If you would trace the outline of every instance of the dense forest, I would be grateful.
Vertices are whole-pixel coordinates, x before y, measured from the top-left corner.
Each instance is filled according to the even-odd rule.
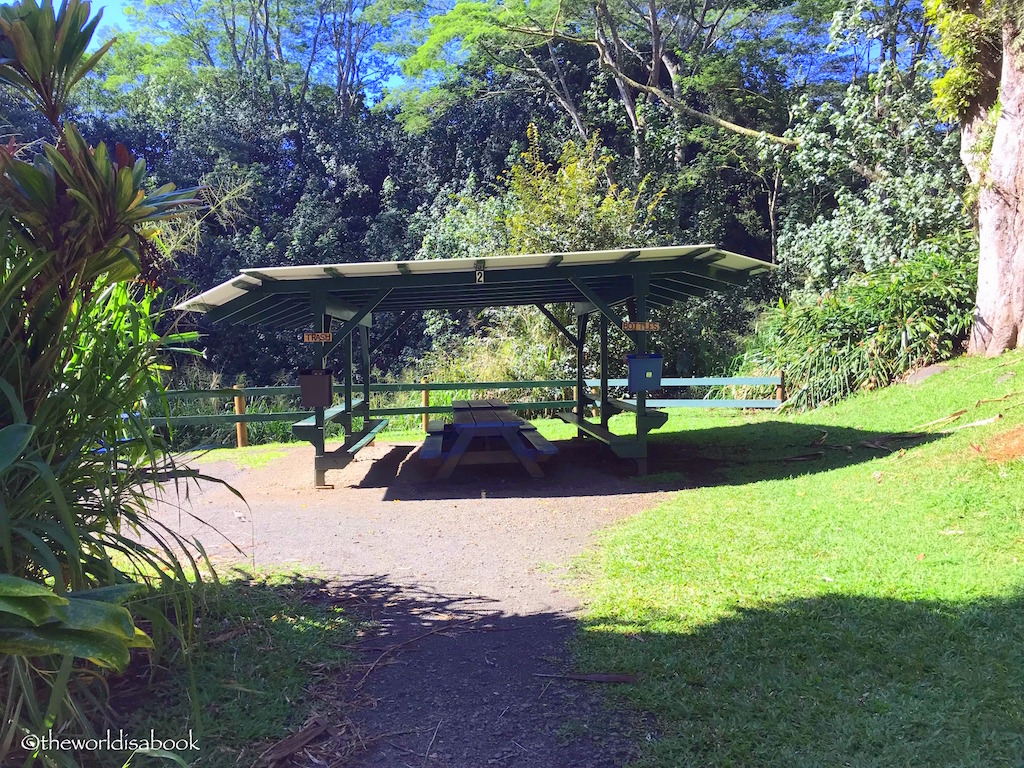
[[[291,334],[213,324],[172,311],[173,304],[253,266],[462,257],[709,242],[777,265],[742,288],[660,309],[654,343],[671,375],[785,372],[791,408],[814,408],[897,380],[919,366],[966,352],[995,355],[1024,344],[1024,146],[1021,0],[951,5],[947,0],[597,0],[592,3],[457,0],[438,6],[411,0],[153,0],[130,11],[130,31],[106,29],[87,1],[0,3],[0,459],[0,763],[72,765],[67,752],[32,740],[50,732],[95,733],[107,716],[108,670],[125,671],[135,649],[149,649],[152,671],[173,655],[188,669],[191,715],[201,719],[191,653],[199,633],[217,627],[203,583],[213,566],[202,544],[154,513],[159,501],[211,477],[183,460],[169,434],[150,425],[146,413],[170,410],[167,388],[290,383],[310,359]],[[889,453],[898,428],[915,441],[969,413],[954,403],[995,404],[1021,394],[993,388],[1014,378],[994,368],[958,374],[941,397],[876,398],[867,422],[850,401],[839,420],[806,421],[820,412],[786,415],[731,440],[781,450],[810,444],[839,450],[754,460],[722,489],[743,494],[695,502],[728,522],[727,545],[754,519],[758,557],[769,551],[755,506],[777,513],[779,595],[794,595],[791,571],[817,586],[818,554],[835,544],[820,537],[847,514],[863,559],[898,581],[841,582],[863,620],[864,594],[953,601],[994,594],[992,556],[968,534],[969,569],[920,538],[948,510],[955,537],[999,508],[1004,563],[1017,563],[1019,500],[971,432],[924,458],[870,508],[878,484],[898,471],[862,451]],[[557,330],[532,309],[425,312],[391,338],[376,361],[378,378],[495,381],[565,378],[572,359]],[[771,485],[764,505],[750,502],[749,479],[791,478],[797,465],[821,459],[819,485]],[[1003,694],[976,707],[974,688],[959,686],[939,707],[956,715],[1007,711]],[[610,580],[617,588],[668,539],[682,540],[697,528],[682,516],[688,530],[670,538],[657,517],[657,537]],[[921,592],[905,566],[925,560],[924,548],[943,589]],[[722,580],[723,615],[733,621],[742,590]],[[916,518],[893,514],[890,499],[928,516],[905,530],[885,527]],[[880,637],[845,621],[817,636]],[[864,704],[862,676],[850,673],[857,686],[843,701]],[[1002,412],[949,430],[995,425]],[[663,550],[664,562],[686,562],[683,550]],[[752,561],[742,548],[742,579],[747,586]],[[743,690],[743,707],[770,701]],[[934,632],[925,632],[921,648],[934,655]],[[896,611],[893,626],[921,625]],[[889,565],[875,556],[896,541]],[[808,718],[816,741],[826,721]]]
[[[731,0],[522,4],[466,2],[440,7],[411,0],[286,0],[254,2],[151,0],[130,12],[131,32],[100,28],[100,38],[117,40],[77,92],[68,114],[90,142],[120,142],[147,161],[152,185],[201,186],[207,207],[172,232],[174,260],[156,260],[145,277],[166,288],[165,301],[206,289],[250,266],[464,256],[678,243],[710,242],[782,266],[742,292],[692,302],[664,311],[656,344],[677,374],[721,374],[737,368],[786,368],[797,381],[829,368],[804,395],[809,404],[890,380],[910,367],[957,352],[971,327],[977,254],[974,212],[987,187],[969,181],[960,158],[960,123],[942,86],[963,67],[937,46],[950,22],[941,7],[909,2]],[[404,328],[378,358],[382,376],[423,376],[444,368],[451,377],[485,370],[499,378],[562,375],[569,355],[539,315],[490,311],[465,318],[431,313]],[[281,383],[308,361],[290,336],[201,325],[206,361],[180,366],[171,385],[207,386],[212,382]],[[6,93],[3,111],[14,134],[47,137],[18,102]]]

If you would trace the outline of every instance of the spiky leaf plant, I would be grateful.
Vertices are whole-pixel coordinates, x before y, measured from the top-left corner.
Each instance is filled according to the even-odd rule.
[[[195,206],[193,190],[145,189],[146,165],[122,147],[89,146],[75,126],[62,120],[72,88],[98,61],[110,44],[85,54],[99,19],[85,2],[66,0],[59,7],[27,1],[0,7],[0,87],[12,88],[41,112],[54,128],[54,144],[0,147],[0,560],[1,586],[34,582],[36,592],[21,597],[0,592],[0,685],[4,718],[0,728],[0,763],[26,734],[71,727],[86,731],[95,720],[98,699],[92,696],[100,667],[124,667],[129,648],[142,642],[127,610],[84,602],[109,597],[112,589],[127,598],[139,581],[163,587],[166,592],[187,596],[184,585],[201,571],[185,543],[153,520],[147,510],[162,486],[193,474],[176,466],[166,445],[148,430],[138,414],[143,400],[161,402],[160,358],[174,338],[157,333],[158,296],[147,280],[158,258],[160,222],[185,214]],[[171,626],[159,609],[143,600],[131,606],[160,632]],[[40,753],[24,757],[27,764],[68,765],[70,755]],[[186,596],[179,601],[177,627],[191,627],[191,604]]]

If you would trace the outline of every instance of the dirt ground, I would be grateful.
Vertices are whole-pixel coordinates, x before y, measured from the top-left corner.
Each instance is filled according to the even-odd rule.
[[[576,631],[579,602],[565,579],[567,562],[593,542],[595,531],[661,502],[666,492],[632,474],[632,468],[599,445],[567,441],[559,444],[560,454],[545,466],[547,477],[534,481],[519,466],[459,467],[450,480],[436,484],[411,445],[379,444],[363,450],[349,467],[327,473],[334,490],[313,490],[311,448],[300,445],[266,466],[242,470],[228,461],[202,465],[204,472],[229,482],[243,494],[245,503],[220,486],[192,489],[180,510],[166,505],[158,516],[183,534],[199,537],[218,566],[239,563],[326,575],[356,596],[363,617],[376,629],[366,637],[353,683],[365,704],[353,717],[370,744],[353,763],[366,768],[417,766],[472,768],[479,766],[619,766],[629,762],[641,726],[608,709],[600,686],[545,676],[572,672],[567,643]],[[387,649],[403,643],[362,680],[363,671]]]

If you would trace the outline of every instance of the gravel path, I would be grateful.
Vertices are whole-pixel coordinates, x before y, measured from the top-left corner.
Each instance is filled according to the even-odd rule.
[[[448,482],[433,483],[411,445],[379,444],[363,450],[350,466],[327,474],[335,490],[311,489],[311,450],[305,445],[258,469],[240,469],[229,462],[205,463],[202,470],[237,487],[248,505],[216,485],[192,492],[184,508],[218,530],[242,550],[238,552],[219,535],[186,514],[164,507],[159,517],[183,533],[200,537],[215,563],[254,562],[258,566],[288,567],[328,575],[357,597],[361,613],[377,629],[364,642],[363,662],[372,663],[384,649],[405,643],[375,666],[359,689],[367,703],[353,717],[373,744],[357,758],[356,765],[374,768],[429,765],[438,768],[474,768],[478,766],[618,766],[628,762],[636,737],[629,724],[606,708],[598,687],[543,676],[571,671],[566,644],[574,632],[578,602],[565,583],[566,563],[592,543],[594,531],[664,500],[665,493],[629,476],[630,468],[601,446],[565,441],[540,480],[532,480],[517,466],[459,468]]]

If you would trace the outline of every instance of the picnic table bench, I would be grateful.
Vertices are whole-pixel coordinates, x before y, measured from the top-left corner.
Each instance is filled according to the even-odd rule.
[[[446,424],[438,420],[428,423],[428,434],[420,451],[420,457],[425,460],[441,462],[434,479],[447,479],[458,465],[509,463],[519,462],[532,477],[539,478],[545,476],[538,464],[557,453],[557,448],[538,433],[535,426],[513,413],[504,402],[494,399],[453,402],[453,424]]]
[[[324,409],[322,423],[317,425],[317,414],[312,415],[294,423],[291,432],[297,437],[313,444],[315,450],[314,463],[315,488],[332,488],[326,482],[326,470],[345,467],[360,450],[373,442],[379,433],[385,429],[389,423],[388,419],[371,420],[365,416],[362,431],[346,434],[343,444],[333,451],[327,451],[325,445],[325,428],[328,423],[342,421],[363,405],[363,399],[353,399],[351,411],[342,404]],[[351,427],[350,419],[346,424],[346,429]]]

